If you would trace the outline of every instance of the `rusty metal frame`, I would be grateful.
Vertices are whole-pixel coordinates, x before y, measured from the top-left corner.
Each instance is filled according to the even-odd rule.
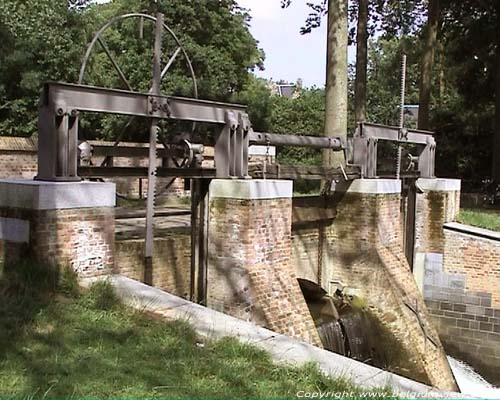
[[[436,143],[434,138],[432,132],[427,131],[407,129],[368,123],[359,123],[353,139],[353,164],[361,166],[363,178],[377,178],[377,149],[378,141],[382,140],[394,142],[399,145],[404,144],[413,144],[418,145],[418,170],[422,178],[435,178],[435,157]]]

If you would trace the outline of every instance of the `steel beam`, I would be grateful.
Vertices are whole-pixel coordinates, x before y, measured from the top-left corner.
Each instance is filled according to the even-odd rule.
[[[379,140],[385,140],[404,143],[409,143],[427,145],[431,139],[433,141],[433,133],[428,131],[407,129],[376,124],[366,123],[360,123],[355,136],[370,138],[375,138]]]
[[[49,82],[44,85],[42,97],[42,104],[47,105],[62,114],[72,110],[88,112],[108,113],[144,117],[153,117],[161,119],[171,119],[224,124],[226,112],[230,110],[237,112],[246,112],[246,107],[241,105],[217,102],[182,97],[155,95],[130,91],[64,83]]]
[[[123,177],[131,177],[144,178],[148,176],[148,167],[117,167],[83,166],[78,166],[78,175],[85,178],[100,178]],[[159,167],[157,170],[157,177],[170,177],[193,178],[216,178],[216,172],[215,168],[163,168]]]

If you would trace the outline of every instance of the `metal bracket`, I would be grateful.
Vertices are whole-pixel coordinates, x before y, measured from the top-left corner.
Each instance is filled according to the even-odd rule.
[[[154,117],[161,118],[170,118],[171,114],[171,110],[168,98],[152,96],[148,96],[148,114]]]

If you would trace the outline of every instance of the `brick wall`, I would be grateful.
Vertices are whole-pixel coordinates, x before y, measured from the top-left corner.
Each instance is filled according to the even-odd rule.
[[[438,253],[442,254],[444,249],[444,235],[442,227],[444,223],[454,221],[458,214],[460,207],[460,190],[447,191],[441,190],[427,190],[422,193],[417,195],[416,214],[415,253]]]
[[[445,225],[443,242],[444,254],[428,255],[424,280],[424,296],[429,310],[434,319],[441,338],[449,354],[467,361],[492,382],[498,385],[500,381],[497,371],[500,367],[500,234],[454,223]]]
[[[190,293],[190,233],[189,229],[173,229],[167,232],[162,232],[161,237],[155,238],[155,249],[153,261],[152,280],[152,285],[168,292],[184,298],[189,299]],[[125,240],[117,240],[115,246],[115,265],[114,272],[142,282],[144,278],[144,239],[127,239]]]
[[[18,137],[0,136],[0,179],[33,179],[37,173],[37,140],[32,138]],[[133,198],[139,198],[140,194],[140,190],[142,190],[142,197],[146,197],[147,191],[147,178],[134,178],[126,177],[124,178],[114,178],[104,180],[116,183],[117,193]],[[125,167],[136,166],[148,166],[148,159],[145,157],[126,158],[124,157],[113,157],[113,165]],[[174,182],[166,192],[168,195],[183,196],[188,195],[184,189],[184,181],[176,178]],[[162,190],[171,180],[167,178],[157,178],[157,191]],[[100,165],[104,158],[102,157],[93,157],[92,161],[94,165]],[[141,143],[126,142],[127,146],[143,147],[147,145]],[[90,141],[91,144],[113,145],[113,142],[102,141],[98,142]],[[157,162],[160,166],[161,159]]]
[[[114,242],[114,207],[83,208],[53,210],[32,210],[1,207],[0,212],[0,217],[26,221],[29,221],[29,243],[21,245],[4,241],[3,259],[6,263],[15,262],[17,258],[32,257],[36,260],[71,267],[81,277],[87,277],[111,274],[113,264]]]
[[[329,282],[339,281],[346,286],[346,292],[353,294],[362,299],[367,309],[378,322],[392,337],[388,342],[399,348],[400,358],[391,360],[391,367],[394,372],[443,388],[452,389],[456,387],[437,333],[432,323],[403,252],[401,226],[400,197],[398,193],[347,193],[332,198],[337,213],[333,220],[312,226],[299,224],[294,226],[292,261],[299,277],[311,280],[315,277],[321,277],[321,284],[325,290],[329,290]]]
[[[210,203],[208,291],[208,306],[287,335],[321,346],[321,342],[297,281],[295,273],[290,262],[291,242],[291,198],[257,199],[211,198]]]

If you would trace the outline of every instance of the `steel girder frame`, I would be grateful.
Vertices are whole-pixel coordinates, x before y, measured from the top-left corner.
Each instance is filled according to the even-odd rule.
[[[435,178],[435,158],[436,142],[431,132],[418,130],[405,129],[369,123],[359,123],[353,141],[353,164],[361,166],[363,178],[377,178],[377,145],[379,140],[383,140],[390,141],[401,144],[414,144],[418,145],[418,170],[422,178]]]
[[[239,137],[248,132],[249,124],[245,106],[239,105],[179,97],[148,94],[121,90],[63,83],[46,83],[40,99],[39,122],[39,150],[37,180],[56,181],[70,181],[79,180],[77,172],[78,117],[80,112],[108,113],[159,119],[173,119],[220,124],[225,126],[217,142],[227,140],[227,134],[234,139],[227,157],[217,156],[219,175],[221,177],[246,175],[244,156],[248,150],[242,149],[240,157],[235,157],[235,150],[248,143],[244,140],[236,140],[235,131]],[[237,158],[241,166],[236,169],[229,157]],[[245,127],[240,127],[240,123],[245,123]],[[234,119],[237,125],[232,125]],[[230,163],[234,166],[228,169]]]

